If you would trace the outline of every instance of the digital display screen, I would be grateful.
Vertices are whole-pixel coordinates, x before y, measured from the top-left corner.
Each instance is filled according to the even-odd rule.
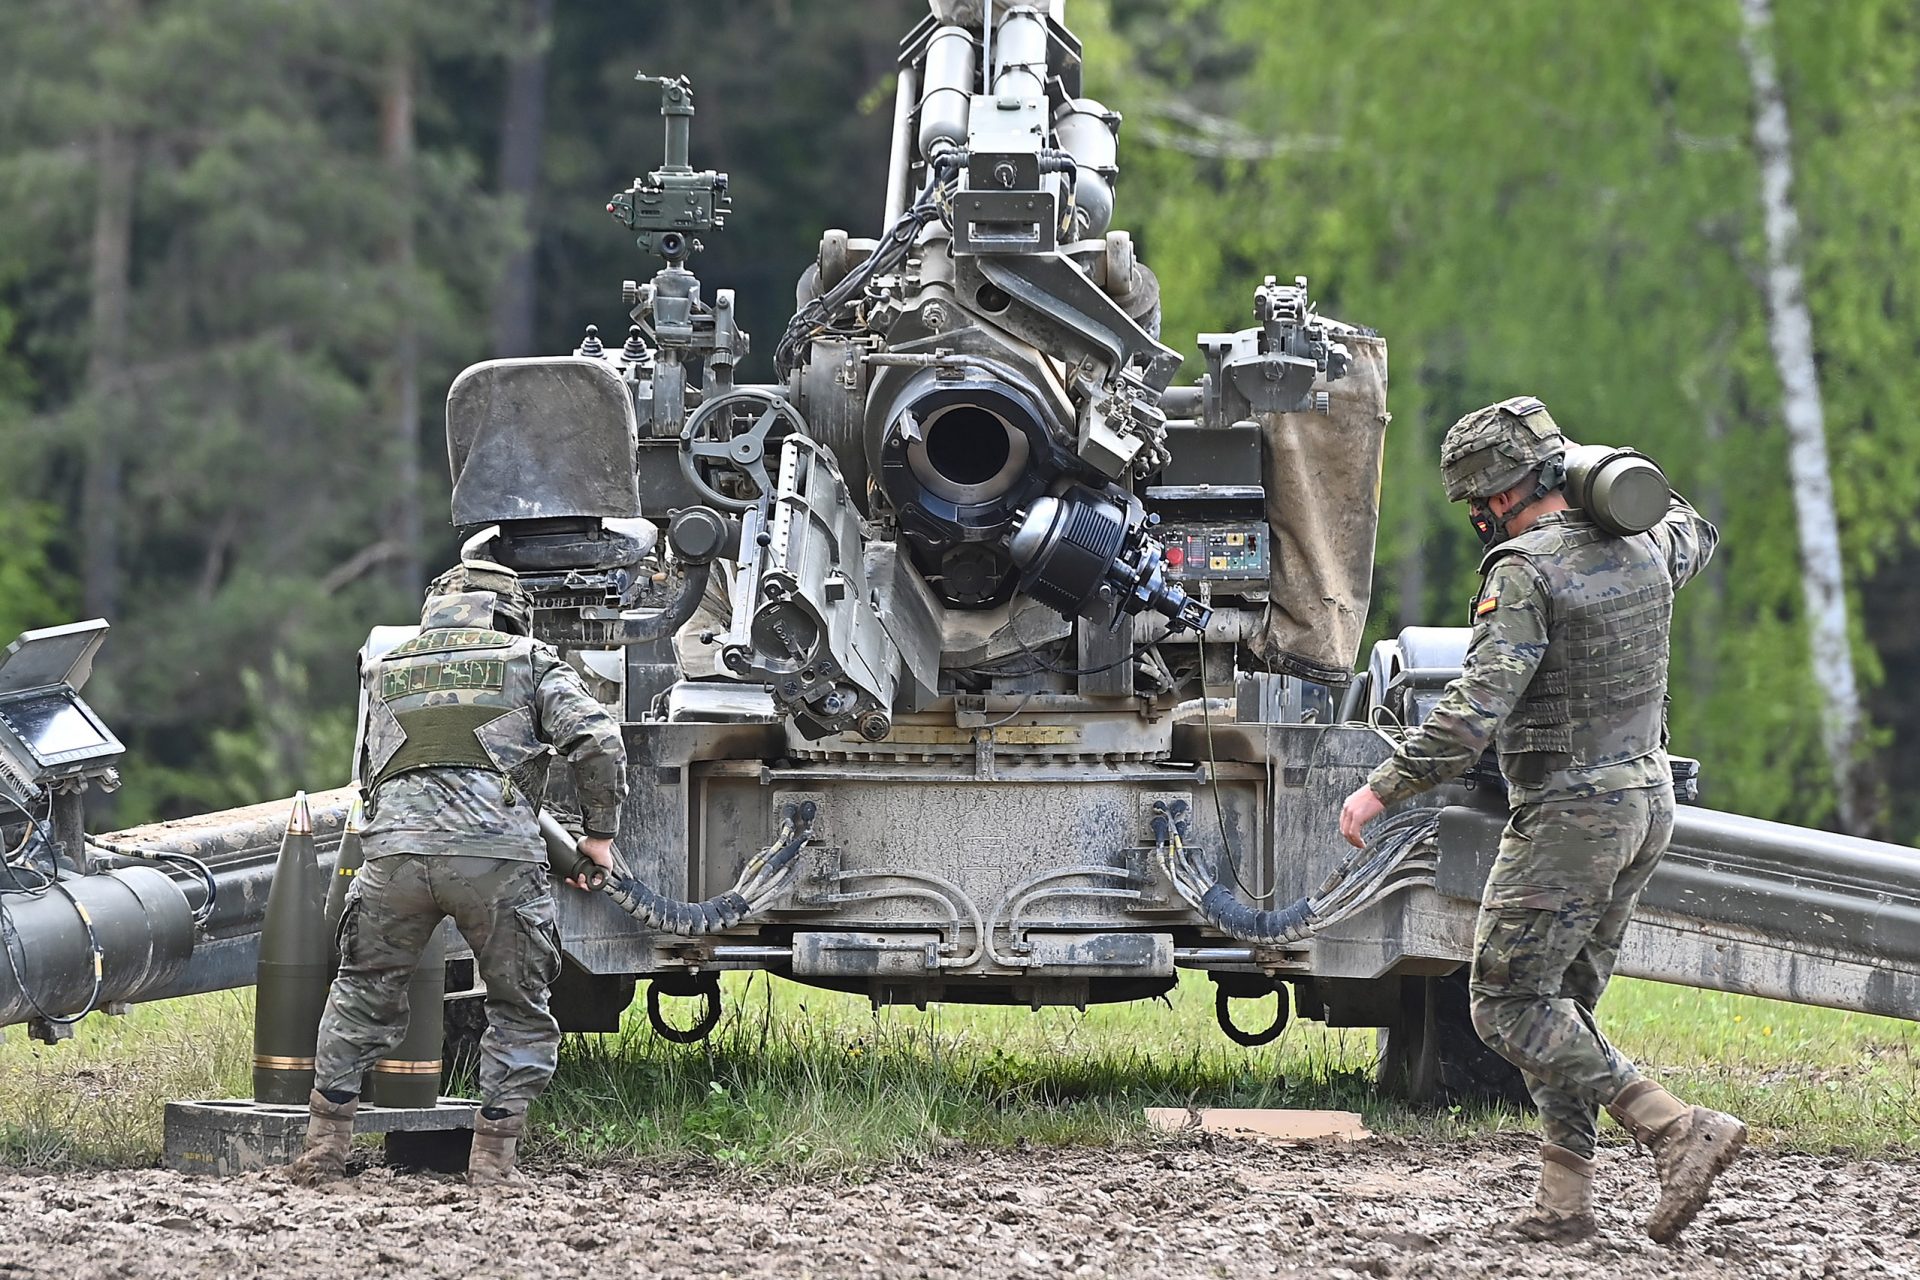
[[[35,756],[43,763],[52,763],[71,753],[112,747],[109,739],[75,703],[70,693],[60,690],[10,701],[0,709],[0,716]]]

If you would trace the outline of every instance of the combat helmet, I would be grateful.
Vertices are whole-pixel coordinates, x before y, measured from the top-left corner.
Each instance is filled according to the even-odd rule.
[[[1449,502],[1483,499],[1511,488],[1533,471],[1565,453],[1570,445],[1540,399],[1529,396],[1516,396],[1476,410],[1460,418],[1445,434],[1441,452],[1442,477]]]
[[[1570,445],[1540,399],[1521,395],[1487,406],[1462,417],[1448,430],[1442,444],[1442,479],[1450,502],[1468,501],[1471,524],[1483,545],[1490,547],[1508,538],[1511,520],[1565,483],[1564,457]],[[1502,514],[1495,511],[1489,499],[1523,482],[1530,475],[1537,475],[1532,491]]]
[[[424,628],[463,628],[496,629],[523,635],[529,634],[531,606],[516,574],[506,567],[483,559],[464,557],[459,564],[436,577],[428,586],[421,621]]]

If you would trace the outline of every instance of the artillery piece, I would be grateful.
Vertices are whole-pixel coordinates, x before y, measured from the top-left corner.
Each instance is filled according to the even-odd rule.
[[[1222,1026],[1245,1043],[1277,1036],[1290,1015],[1386,1029],[1382,1078],[1420,1100],[1518,1084],[1472,1035],[1459,976],[1506,805],[1498,773],[1488,767],[1385,822],[1357,856],[1338,839],[1337,805],[1387,753],[1386,731],[1421,719],[1460,665],[1467,629],[1408,629],[1353,671],[1368,599],[1386,411],[1386,344],[1373,332],[1318,316],[1303,278],[1258,284],[1249,329],[1198,336],[1199,378],[1174,387],[1183,357],[1159,333],[1159,283],[1114,220],[1119,117],[1082,94],[1079,41],[1044,7],[937,2],[902,43],[887,185],[875,238],[828,230],[798,280],[795,315],[773,344],[774,382],[736,380],[749,348],[728,289],[708,295],[689,262],[732,205],[728,176],[690,166],[691,85],[654,78],[667,130],[664,163],[607,204],[661,267],[622,289],[632,324],[618,346],[591,329],[570,355],[480,363],[453,382],[447,416],[453,516],[470,553],[514,568],[533,599],[533,632],[561,648],[625,720],[632,787],[618,848],[626,894],[559,894],[566,963],[554,1007],[568,1030],[612,1030],[642,980],[664,993],[705,996],[712,1027],[722,971],[753,968],[890,1003],[961,1001],[1073,1006],[1157,996],[1192,968],[1217,982]],[[1618,965],[1623,974],[1920,1020],[1920,856],[1902,848],[1687,807]],[[66,848],[61,883],[120,876],[170,928],[100,928],[96,953],[167,953],[114,997],[146,1000],[250,981],[273,823],[243,814],[116,835],[111,846],[200,854],[222,906],[191,935],[181,928],[195,873],[127,872]],[[0,1016],[25,1021],[34,955],[73,956],[78,922],[50,906],[8,933],[29,964],[0,975]],[[1229,1002],[1278,993],[1268,1029],[1240,1031]],[[348,803],[334,792],[313,801],[324,861]],[[472,964],[452,951],[447,993],[472,1008]],[[394,626],[369,637],[368,659],[411,634]],[[777,894],[753,854],[782,849]],[[1695,763],[1675,758],[1683,798],[1697,799]],[[734,905],[721,888],[751,874],[760,888]]]

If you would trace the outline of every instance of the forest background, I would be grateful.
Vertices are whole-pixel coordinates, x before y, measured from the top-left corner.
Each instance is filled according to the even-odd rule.
[[[572,348],[588,323],[623,334],[620,281],[652,269],[602,209],[607,196],[659,161],[658,96],[633,73],[688,73],[695,87],[694,163],[730,172],[736,213],[695,264],[709,288],[733,287],[756,345],[742,376],[759,379],[823,227],[878,232],[897,40],[925,9],[915,0],[719,0],[588,5],[556,0],[0,0],[0,634],[97,615],[115,624],[88,694],[131,747],[111,818],[129,823],[345,782],[356,649],[370,625],[410,618],[424,583],[453,553],[440,418],[446,385],[470,361]],[[1904,0],[1387,0],[1356,6],[1285,0],[1072,0],[1066,16],[1088,46],[1087,91],[1124,113],[1118,217],[1165,285],[1164,337],[1197,364],[1192,334],[1249,325],[1251,290],[1265,274],[1308,275],[1327,313],[1381,329],[1393,347],[1392,413],[1371,639],[1413,624],[1462,624],[1478,551],[1462,514],[1443,503],[1435,466],[1439,435],[1460,412],[1514,393],[1540,394],[1573,436],[1645,449],[1723,529],[1722,551],[1675,618],[1675,749],[1704,759],[1710,802],[1740,812],[1913,839],[1920,830],[1920,307],[1920,10]],[[1806,541],[1822,510],[1837,516],[1838,559],[1825,569]],[[1789,441],[1807,438],[1809,391],[1831,499]],[[1843,604],[1838,660],[1809,641]],[[1793,362],[1798,321],[1811,323],[1811,361]],[[1783,106],[1792,140],[1767,127]]]

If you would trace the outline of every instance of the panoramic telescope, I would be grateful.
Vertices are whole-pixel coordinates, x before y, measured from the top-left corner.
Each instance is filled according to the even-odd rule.
[[[1337,835],[1339,803],[1389,751],[1383,734],[1427,715],[1465,654],[1466,628],[1411,628],[1363,653],[1387,412],[1387,343],[1373,330],[1320,315],[1302,276],[1250,280],[1239,329],[1177,337],[1161,332],[1160,284],[1122,224],[1121,117],[1086,94],[1082,49],[1058,6],[937,0],[900,43],[894,112],[867,234],[825,229],[757,383],[731,289],[709,289],[692,264],[753,185],[695,165],[696,89],[684,79],[643,73],[635,97],[664,118],[663,160],[605,203],[650,264],[618,290],[625,317],[559,356],[485,361],[461,373],[447,394],[451,513],[469,558],[513,569],[530,598],[532,633],[557,647],[624,722],[632,786],[612,873],[598,892],[558,894],[564,965],[554,1012],[568,1030],[613,1030],[642,982],[662,1034],[693,1039],[717,1024],[720,973],[751,968],[891,1004],[957,1001],[1068,1006],[1160,996],[1186,968],[1211,975],[1223,1029],[1245,1044],[1273,1039],[1293,1015],[1387,1030],[1382,1082],[1424,1102],[1479,1089],[1523,1098],[1519,1077],[1484,1052],[1466,1019],[1463,969],[1506,802],[1490,765],[1381,822],[1358,853]],[[0,833],[55,894],[10,893],[0,1014],[47,1034],[77,1010],[248,983],[280,949],[258,942],[288,803],[85,840],[58,797],[104,778],[117,745],[89,719],[70,760],[30,768]],[[1620,959],[1621,974],[1920,1019],[1920,855],[1902,848],[1700,809],[1698,765],[1675,756],[1682,814]],[[1631,449],[1576,448],[1557,482],[1619,536],[1637,536],[1666,510],[1665,476]],[[443,957],[447,1055],[416,1042],[395,1059],[422,1077],[478,1030],[472,959],[456,942]],[[310,796],[315,866],[329,876],[352,795]],[[545,826],[557,869],[578,867],[560,771]],[[1277,996],[1260,1029],[1238,1024],[1236,1000]],[[705,1003],[690,1031],[663,1016],[672,995]],[[363,662],[412,635],[400,625],[373,629]],[[105,903],[85,927],[68,899]]]

